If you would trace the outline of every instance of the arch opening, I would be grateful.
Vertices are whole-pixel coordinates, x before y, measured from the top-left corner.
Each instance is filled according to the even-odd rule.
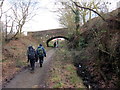
[[[57,39],[61,40],[59,39],[64,40],[70,41],[69,40],[69,38],[62,36],[57,36],[49,38],[46,42],[48,48],[49,47],[53,47],[49,45],[49,42],[53,40],[53,41]]]

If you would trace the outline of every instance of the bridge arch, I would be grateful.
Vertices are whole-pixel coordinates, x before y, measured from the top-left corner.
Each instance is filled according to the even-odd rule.
[[[69,38],[68,38],[64,36],[57,36],[49,38],[46,42],[48,48],[49,46],[49,42],[54,39],[59,38],[64,38],[64,39],[69,41]]]

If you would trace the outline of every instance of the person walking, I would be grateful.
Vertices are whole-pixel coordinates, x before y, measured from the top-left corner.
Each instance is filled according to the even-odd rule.
[[[54,48],[56,48],[56,42],[54,42]]]
[[[46,57],[46,52],[43,46],[41,45],[43,44],[40,44],[37,49],[36,51],[39,59],[39,61],[40,66],[41,68],[44,60],[44,57]]]
[[[27,62],[29,63],[30,61],[31,71],[34,71],[35,64],[37,53],[36,55],[35,49],[31,46],[29,46],[27,52],[28,59]]]

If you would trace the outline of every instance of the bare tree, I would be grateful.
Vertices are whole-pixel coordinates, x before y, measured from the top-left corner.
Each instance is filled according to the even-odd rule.
[[[2,12],[2,8],[4,1],[5,0],[1,0],[0,3],[0,20],[1,22]]]
[[[4,4],[4,0],[2,0],[0,3],[0,11],[1,9],[0,19],[1,23],[3,23],[1,27],[5,29],[3,31],[2,29],[3,35],[1,36],[4,36],[4,39],[7,40],[7,41],[12,39],[16,37],[17,36],[22,34],[23,27],[26,23],[27,22],[31,20],[36,14],[36,12],[39,8],[40,7],[36,4],[40,3],[35,1],[37,0],[31,1],[33,0],[23,0],[9,1],[9,2],[11,6],[10,8],[9,6],[9,9],[5,11],[2,10],[4,9],[2,9],[4,5],[3,2]],[[5,20],[3,21],[1,21],[1,20],[2,17],[2,20]],[[4,24],[4,28],[3,26]]]
[[[77,7],[87,10],[89,10],[95,13],[99,16],[105,21],[105,18],[100,14],[96,11],[90,8],[78,5],[77,3],[72,1]]]
[[[75,2],[71,0],[69,1],[71,2],[61,2],[61,3],[63,7],[57,11],[59,11],[62,12],[60,16],[60,22],[62,21],[61,25],[63,22],[64,26],[66,23],[66,25],[69,29],[71,23],[74,23],[71,25],[76,25],[73,27],[77,27],[75,28],[77,34],[77,31],[81,25],[82,22],[83,24],[87,22],[88,19],[89,21],[92,17],[93,11],[96,15],[97,14],[102,17],[103,21],[104,20],[104,16],[103,18],[102,15],[99,14],[100,5],[103,3],[99,1],[102,1],[100,0],[94,0],[87,2],[81,0],[80,2]],[[66,20],[68,19],[73,19],[71,20]],[[72,13],[69,12],[73,11],[72,12]],[[69,17],[72,16],[72,18]],[[89,15],[89,19],[88,17]],[[70,25],[67,25],[68,24]]]
[[[60,22],[63,26],[68,28],[69,31],[70,29],[70,33],[73,33],[74,31],[77,32],[79,27],[80,19],[79,15],[79,11],[77,7],[74,6],[76,5],[72,6],[73,4],[70,2],[60,2],[62,7],[63,8],[59,8],[57,12],[59,12],[60,16],[59,15],[59,20]],[[71,8],[70,6],[71,4]]]
[[[11,40],[11,36],[12,38],[14,34],[13,32],[14,24],[15,21],[11,19],[13,18],[10,16],[5,15],[6,20],[5,23],[5,32],[4,30],[5,34],[4,32],[5,36],[5,38],[4,36],[5,41],[7,41]],[[9,32],[8,30],[9,28]]]
[[[30,1],[32,0],[24,0],[26,1],[22,0],[18,0],[17,2],[12,2],[13,6],[12,8],[13,16],[12,17],[16,24],[16,27],[15,25],[17,32],[16,33],[11,39],[17,36],[17,35],[21,35],[23,27],[25,24],[27,22],[33,18],[36,14],[34,11],[37,10],[36,5],[37,7],[37,3],[35,2]]]
[[[2,12],[3,11],[2,8],[4,0],[1,0],[0,3],[0,25],[1,23],[0,28],[0,34],[3,30],[3,23],[1,22]]]
[[[66,6],[65,8],[61,10],[60,8],[59,13],[60,13],[59,18],[60,23],[63,27],[67,27],[71,32],[75,30],[75,22],[73,22],[75,15],[74,13],[73,15],[73,13],[70,8],[69,10]]]

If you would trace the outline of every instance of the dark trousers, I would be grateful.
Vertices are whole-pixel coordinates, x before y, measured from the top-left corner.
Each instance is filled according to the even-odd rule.
[[[32,70],[34,70],[35,64],[35,60],[31,59],[30,62],[30,63]]]
[[[41,68],[44,60],[44,57],[42,55],[40,58],[39,56],[39,62]]]

